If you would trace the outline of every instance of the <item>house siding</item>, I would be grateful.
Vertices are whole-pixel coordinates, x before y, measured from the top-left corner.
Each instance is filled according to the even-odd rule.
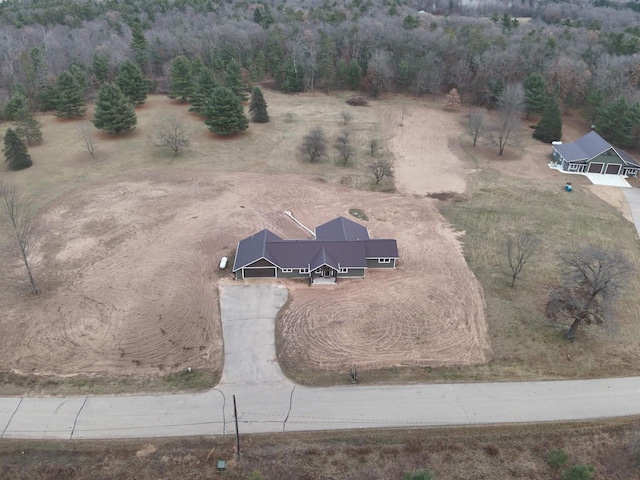
[[[298,270],[299,269],[294,269],[293,272],[284,272],[281,270],[279,268],[277,274],[278,278],[308,278],[309,274],[308,273],[304,274],[300,274]]]
[[[335,275],[339,278],[341,277],[345,278],[352,277],[356,277],[360,278],[365,276],[365,269],[363,268],[350,268],[347,273],[338,273]]]
[[[377,258],[368,258],[367,261],[367,267],[370,268],[395,268],[395,260],[391,258],[391,262],[387,263],[379,263],[379,259]]]

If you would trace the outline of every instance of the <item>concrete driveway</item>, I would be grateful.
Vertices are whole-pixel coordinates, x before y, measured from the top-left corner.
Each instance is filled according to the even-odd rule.
[[[225,352],[224,365],[221,385],[236,384],[246,384],[250,385],[280,383],[290,384],[278,365],[275,348],[275,317],[286,301],[289,292],[282,286],[262,285],[258,286],[232,285],[219,286],[219,291]]]

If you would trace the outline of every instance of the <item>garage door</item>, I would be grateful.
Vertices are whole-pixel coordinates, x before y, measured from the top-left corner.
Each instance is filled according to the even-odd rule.
[[[252,268],[246,269],[245,267],[244,272],[244,278],[270,277],[275,277],[275,268]]]
[[[606,174],[614,174],[616,175],[620,173],[621,165],[613,164],[608,164],[605,171]]]
[[[604,165],[604,163],[590,163],[588,168],[588,172],[591,173],[601,173]]]

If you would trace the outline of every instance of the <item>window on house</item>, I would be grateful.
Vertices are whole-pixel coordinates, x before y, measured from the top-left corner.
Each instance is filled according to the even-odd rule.
[[[281,269],[283,273],[289,273],[293,272],[293,269],[291,268],[283,268]]]
[[[349,269],[347,268],[339,268],[338,271],[338,273],[348,273]]]
[[[387,258],[385,259],[378,259],[378,263],[391,263],[391,259]]]
[[[300,274],[307,274],[309,273],[309,269],[307,268],[300,268],[299,271]]]

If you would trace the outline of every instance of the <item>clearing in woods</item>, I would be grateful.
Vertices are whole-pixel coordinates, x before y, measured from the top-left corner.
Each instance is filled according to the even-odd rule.
[[[450,155],[448,145],[435,142],[426,153],[423,144],[432,138],[425,136],[422,144],[393,145],[398,129],[409,135],[430,135],[418,126],[432,113],[421,107],[410,107],[402,127],[393,121],[402,111],[392,100],[353,110],[354,118],[348,125],[358,155],[350,166],[338,165],[333,153],[317,165],[302,161],[297,148],[311,124],[324,127],[330,144],[343,127],[340,112],[349,107],[339,98],[315,94],[290,96],[268,92],[271,123],[251,126],[248,133],[224,140],[209,133],[198,117],[187,112],[187,107],[155,95],[137,111],[140,123],[134,132],[115,139],[96,131],[98,150],[94,161],[83,151],[76,123],[42,115],[44,144],[30,149],[35,166],[22,172],[1,174],[37,197],[36,201],[47,227],[38,261],[43,294],[32,298],[13,286],[0,301],[0,369],[26,373],[156,376],[190,367],[220,373],[223,353],[217,290],[219,258],[233,253],[238,240],[266,227],[285,238],[304,238],[305,233],[281,212],[291,209],[303,223],[314,226],[359,207],[365,211],[371,236],[398,238],[402,261],[397,271],[370,272],[365,281],[345,281],[335,287],[310,289],[291,281],[292,297],[281,321],[279,346],[283,362],[297,369],[319,368],[343,371],[355,363],[364,368],[384,368],[409,365],[462,365],[485,363],[490,356],[481,287],[465,263],[457,236],[443,221],[432,200],[399,194],[383,194],[349,188],[393,189],[387,178],[377,188],[366,168],[371,138],[387,143],[400,158],[411,158],[418,153],[428,169],[433,161]],[[190,150],[175,160],[168,154],[153,150],[146,140],[158,118],[177,114],[193,132]],[[440,177],[441,191],[463,191],[464,183],[458,171]],[[386,146],[379,155],[392,156]],[[400,192],[411,191],[400,182]]]

